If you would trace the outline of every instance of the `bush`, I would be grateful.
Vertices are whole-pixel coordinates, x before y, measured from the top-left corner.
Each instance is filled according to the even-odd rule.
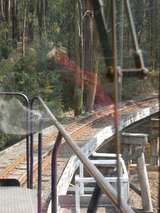
[[[159,73],[155,71],[151,71],[153,72],[149,72],[148,77],[145,79],[139,79],[135,77],[124,77],[123,81],[122,92],[122,97],[124,100],[128,99],[132,99],[136,97],[140,97],[141,96],[146,97],[153,94],[154,92],[158,93],[159,82],[158,84],[157,79],[159,75]]]
[[[10,53],[11,53],[12,49],[12,47],[9,41],[1,40],[0,43],[0,59],[7,59],[8,58]]]
[[[21,58],[17,61],[15,61],[11,59],[4,59],[0,61],[0,72],[1,90],[6,91],[11,91],[22,92],[31,97],[35,96],[40,95],[53,106],[56,106],[56,110],[60,112],[64,111],[63,110],[62,91],[62,86],[60,82],[60,75],[55,71],[57,70],[50,70],[47,65],[47,58],[42,57],[42,56],[39,50],[36,50],[32,48],[30,48],[27,52],[26,56]]]

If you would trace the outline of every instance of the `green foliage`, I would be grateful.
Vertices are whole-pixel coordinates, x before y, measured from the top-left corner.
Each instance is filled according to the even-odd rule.
[[[10,53],[12,50],[11,42],[3,40],[1,40],[0,43],[0,59],[7,59],[8,58]]]
[[[149,73],[147,79],[141,80],[143,79],[133,78],[127,78],[127,77],[123,79],[123,83],[122,96],[123,100],[130,99],[132,99],[136,97],[146,97],[151,94],[155,93],[159,93],[158,92],[159,83],[157,82],[157,78],[159,78],[159,72],[158,72],[153,71]]]
[[[1,90],[8,91],[10,90],[10,86],[13,85],[13,82],[11,82],[12,76],[15,74],[12,72],[14,65],[14,61],[11,59],[2,59],[0,62],[0,86]]]
[[[2,133],[0,133],[0,151],[7,147],[8,147],[14,144],[22,139],[20,136],[10,135]]]
[[[30,48],[27,53],[25,57],[20,58],[17,62],[10,59],[5,60],[1,60],[0,65],[0,75],[1,87],[5,91],[18,91],[23,92],[29,96],[30,97],[36,96],[37,95],[41,95],[45,100],[53,102],[52,106],[56,107],[56,104],[59,108],[60,107],[59,111],[63,110],[63,105],[61,93],[62,88],[60,83],[59,80],[59,74],[54,70],[49,70],[47,64],[47,58],[42,57],[39,51],[32,48]]]

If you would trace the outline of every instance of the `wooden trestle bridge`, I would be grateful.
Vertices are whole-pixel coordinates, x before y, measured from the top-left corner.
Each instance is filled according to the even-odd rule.
[[[100,109],[87,116],[74,120],[66,125],[62,125],[39,96],[30,101],[24,94],[18,93],[6,93],[0,92],[0,95],[18,96],[24,99],[24,102],[28,110],[26,114],[26,138],[22,141],[1,152],[0,153],[0,213],[39,213],[46,212],[50,213],[71,212],[80,213],[88,208],[87,213],[94,213],[99,204],[108,211],[114,212],[131,213],[136,212],[128,202],[128,191],[130,187],[140,195],[142,199],[142,207],[141,212],[153,212],[153,207],[150,192],[144,155],[144,148],[148,141],[148,136],[144,134],[125,133],[125,128],[143,119],[154,116],[159,110],[158,97],[153,97],[143,100],[135,101],[119,104],[118,97],[118,82],[122,75],[145,77],[148,72],[145,66],[143,56],[139,46],[133,19],[129,0],[125,0],[125,8],[132,36],[134,51],[135,69],[118,69],[117,56],[116,19],[116,1],[112,0],[112,48],[109,48],[108,33],[102,0],[92,1],[96,24],[105,61],[105,64],[108,70],[108,74],[114,74],[114,105],[110,105]],[[43,123],[40,119],[40,127],[38,133],[35,133],[32,121],[32,113],[33,105],[35,101],[39,102],[51,119],[53,126],[43,130]],[[123,150],[119,150],[118,141],[116,153],[99,153],[95,152],[107,141],[111,141],[114,136],[118,136],[119,132],[122,133]],[[139,171],[139,175],[141,190],[130,184],[127,170],[132,160],[136,162]],[[157,156],[158,146],[158,142],[151,144],[154,151],[153,158],[154,164],[158,164],[159,156]],[[157,134],[159,117],[152,120],[154,133]],[[99,166],[107,168],[103,175],[103,170],[98,170]],[[73,182],[73,178],[75,178],[75,186],[70,190],[70,186]],[[85,183],[89,184],[87,193],[85,196]],[[71,68],[76,67],[71,62]],[[119,122],[119,128],[114,126]],[[118,114],[120,114],[120,120],[118,120]],[[86,172],[90,175],[85,177]],[[98,200],[101,194],[102,199]],[[79,207],[85,208],[83,210]],[[81,74],[84,74],[82,70]]]
[[[56,206],[59,212],[69,211],[69,204],[71,209],[76,205],[72,203],[65,204],[64,205],[63,200],[66,203],[68,190],[74,174],[79,166],[79,157],[80,157],[86,168],[90,173],[90,166],[86,160],[103,145],[106,140],[110,141],[115,132],[114,127],[113,116],[114,112],[113,105],[109,105],[84,117],[75,120],[64,126],[65,130],[63,128],[56,120],[55,125],[43,130],[39,133],[32,135],[33,151],[33,157],[30,149],[28,157],[26,154],[26,144],[24,140],[8,148],[0,153],[0,178],[2,186],[0,189],[0,206],[1,212],[41,212],[41,210],[51,212],[51,207]],[[143,100],[124,103],[119,106],[119,112],[121,116],[120,123],[120,129],[122,130],[138,121],[154,115],[159,111],[159,106],[157,96]],[[106,191],[107,186],[100,185],[101,189],[111,195],[110,200],[114,207],[117,203],[116,196],[109,187]],[[122,203],[121,212],[132,212],[132,210],[127,203]],[[53,147],[61,137],[61,135],[66,139],[64,140],[56,146],[60,146],[58,153]],[[51,197],[52,199],[55,195],[57,204],[50,204],[48,209],[48,204]],[[75,147],[68,143],[67,140],[71,140],[70,136],[74,142]],[[152,208],[152,204],[150,202],[149,206],[144,203],[143,208]],[[26,159],[29,163],[29,167],[26,174]],[[96,180],[100,177],[95,173],[90,176],[95,176]],[[127,159],[127,153],[125,150],[123,158]],[[30,191],[29,197],[27,196],[28,192],[26,187],[28,187]],[[54,191],[53,190],[55,186],[57,194],[53,195]],[[51,167],[54,166],[51,177]],[[69,138],[65,137],[66,132],[69,136]],[[16,204],[16,195],[19,200]],[[53,173],[57,174],[56,180],[55,178]],[[50,183],[56,181],[56,185]],[[76,151],[77,146],[81,149]],[[36,194],[38,188],[38,199]],[[51,184],[53,188],[51,192]],[[57,138],[58,131],[60,132]],[[4,187],[5,185],[9,187]]]

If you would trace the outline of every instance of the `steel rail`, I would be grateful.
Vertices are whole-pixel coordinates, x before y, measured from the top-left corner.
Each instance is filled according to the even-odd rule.
[[[7,178],[9,176],[10,172],[12,172],[19,164],[24,162],[26,160],[26,156],[22,155],[21,156],[14,160],[13,163],[6,167],[1,171],[0,172],[0,179]]]
[[[108,106],[110,107],[105,107],[105,109],[95,112],[88,116],[77,121],[82,123],[80,126],[79,122],[77,125],[76,121],[68,125],[67,124],[66,131],[68,131],[70,135],[74,135],[79,131],[80,131],[88,126],[90,127],[97,121],[98,121],[104,117],[108,116],[113,113],[112,108],[114,107],[112,107]],[[18,169],[18,165],[23,163],[25,160],[26,159],[25,156],[21,155],[20,157],[16,159],[8,166],[0,172],[0,178],[7,178],[17,167]],[[55,139],[57,132],[55,132],[51,134],[47,134],[47,138],[44,140],[43,144],[45,145],[49,143],[51,141],[55,140]],[[23,185],[26,183],[26,174],[22,174],[18,179],[22,186]],[[51,153],[51,149],[44,154],[43,155],[43,161],[48,161],[49,158]],[[33,164],[33,173],[34,175],[33,180],[34,178],[33,182],[34,184],[36,177],[35,179],[36,174],[35,173],[38,167],[38,162],[37,162]],[[62,142],[64,143],[64,139]],[[69,130],[72,129],[72,131]],[[107,110],[107,114],[106,112]]]

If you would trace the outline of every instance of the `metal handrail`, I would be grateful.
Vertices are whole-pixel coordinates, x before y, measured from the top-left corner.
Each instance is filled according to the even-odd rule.
[[[41,213],[42,211],[42,159],[43,161],[42,157],[43,141],[43,115],[41,115],[41,117],[39,121],[38,141],[38,173],[37,190],[37,213]],[[33,187],[33,183],[34,161],[34,133],[36,132],[34,129],[33,116],[32,112],[33,110],[33,106],[36,100],[40,100],[36,97],[33,97],[30,102],[30,138],[30,184],[32,189]]]
[[[121,205],[119,208],[118,201],[118,195],[117,193],[110,183],[106,182],[104,177],[100,172],[90,161],[82,152],[80,148],[74,142],[71,137],[66,131],[61,123],[59,122],[51,111],[45,103],[41,97],[38,96],[33,99],[35,99],[39,100],[39,101],[42,105],[52,120],[55,126],[59,131],[59,132],[66,142],[70,147],[74,153],[75,154],[77,155],[84,165],[88,171],[95,179],[98,185],[103,192],[108,196],[110,200],[119,211],[123,213],[132,213],[134,212],[130,206],[124,201],[122,199],[121,204]],[[53,213],[54,210],[54,213],[55,213],[54,208],[52,212]],[[53,172],[53,168],[52,166],[52,170]]]
[[[30,129],[30,121],[29,123],[30,118],[30,114],[29,110],[27,110],[26,113],[26,153],[27,169],[27,188],[31,188],[30,173],[30,159],[29,155],[30,151],[30,137],[29,133]],[[26,108],[29,109],[30,105],[30,103],[29,99],[25,94],[18,92],[0,92],[0,96],[17,96],[23,98],[24,102],[25,100]]]

